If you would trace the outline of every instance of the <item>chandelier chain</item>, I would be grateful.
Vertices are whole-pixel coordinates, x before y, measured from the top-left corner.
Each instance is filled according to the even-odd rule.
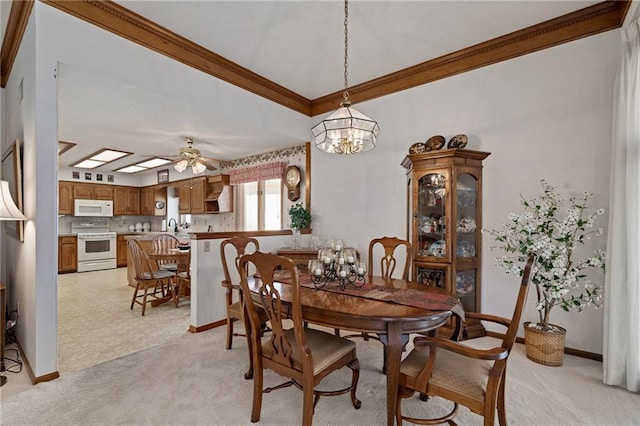
[[[348,0],[345,0],[345,7],[344,30],[344,91],[343,96],[345,101],[348,101],[349,96],[348,87]]]

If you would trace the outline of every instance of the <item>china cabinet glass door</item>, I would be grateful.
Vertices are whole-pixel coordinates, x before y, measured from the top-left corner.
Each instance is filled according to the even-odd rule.
[[[417,196],[416,217],[417,222],[416,233],[417,238],[415,242],[418,256],[421,256],[443,260],[449,259],[446,234],[448,211],[448,190],[447,179],[448,173],[445,171],[437,171],[425,175],[419,178],[417,188],[418,192]]]

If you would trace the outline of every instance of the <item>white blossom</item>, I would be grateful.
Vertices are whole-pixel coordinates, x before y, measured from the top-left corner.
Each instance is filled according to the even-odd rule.
[[[576,259],[576,249],[593,236],[603,235],[603,228],[591,231],[598,217],[604,213],[604,209],[591,210],[586,203],[593,198],[593,194],[585,192],[582,197],[570,197],[567,206],[565,199],[559,197],[554,187],[541,180],[543,193],[540,197],[529,199],[522,198],[523,213],[512,212],[509,216],[509,222],[504,224],[501,230],[482,230],[490,235],[499,243],[497,247],[505,251],[508,255],[496,258],[496,265],[502,268],[508,273],[521,276],[523,272],[524,262],[530,254],[536,254],[537,260],[533,270],[532,281],[540,290],[535,306],[540,314],[540,324],[554,306],[561,306],[566,310],[574,309],[581,311],[590,305],[599,308],[602,304],[603,293],[601,284],[596,285],[588,277],[597,270],[604,268],[605,253],[598,249],[591,257]]]

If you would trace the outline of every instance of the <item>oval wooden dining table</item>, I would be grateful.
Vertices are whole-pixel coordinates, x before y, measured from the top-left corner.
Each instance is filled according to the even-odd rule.
[[[378,334],[386,344],[387,408],[387,425],[394,425],[396,402],[402,351],[410,333],[424,332],[436,329],[448,322],[453,310],[429,310],[332,291],[326,291],[304,286],[309,284],[301,275],[301,300],[303,321],[332,328]],[[451,304],[460,306],[457,297],[441,289],[430,287],[414,282],[398,279],[387,279],[377,276],[369,276],[367,281],[375,286],[380,286],[395,289],[413,289],[447,296]],[[276,286],[280,292],[283,304],[290,306],[292,297],[291,284],[277,282]],[[259,278],[249,277],[248,282],[251,292],[257,293],[261,282]],[[245,377],[252,378],[253,366],[251,365]]]

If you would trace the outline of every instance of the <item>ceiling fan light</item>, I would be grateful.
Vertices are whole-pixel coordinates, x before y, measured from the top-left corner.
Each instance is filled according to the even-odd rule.
[[[206,170],[206,166],[200,162],[198,161],[193,164],[192,165],[192,171],[194,174],[198,174],[203,172]]]
[[[188,164],[187,160],[182,160],[180,161],[174,165],[174,169],[179,172],[181,173],[182,172],[187,168]]]

